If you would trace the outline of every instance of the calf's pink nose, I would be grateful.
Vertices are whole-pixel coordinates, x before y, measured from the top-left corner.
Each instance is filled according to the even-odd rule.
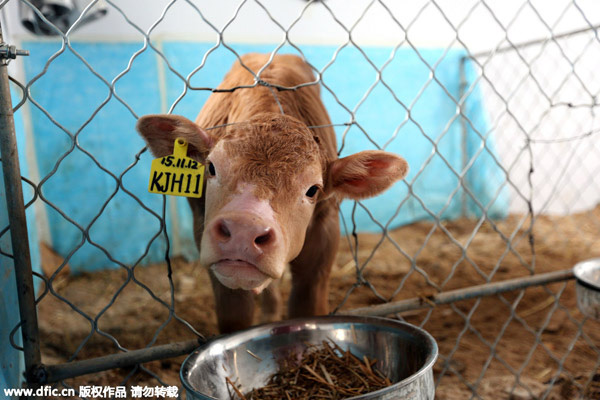
[[[249,252],[254,256],[262,254],[275,245],[277,239],[275,230],[265,222],[251,218],[246,218],[241,217],[228,217],[220,218],[214,222],[211,231],[213,237],[222,251],[236,253],[240,252],[244,253]]]

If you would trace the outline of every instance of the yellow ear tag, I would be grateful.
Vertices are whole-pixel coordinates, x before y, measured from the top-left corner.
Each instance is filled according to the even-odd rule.
[[[180,196],[199,198],[202,196],[204,165],[197,161],[187,157],[188,142],[181,138],[177,138],[174,143],[173,154],[165,157],[154,159],[151,164],[149,187],[149,192],[153,193]]]

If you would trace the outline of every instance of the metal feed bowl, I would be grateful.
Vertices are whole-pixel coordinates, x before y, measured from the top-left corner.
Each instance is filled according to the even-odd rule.
[[[393,382],[392,386],[351,399],[434,399],[433,365],[438,355],[438,348],[432,336],[423,330],[403,322],[382,318],[350,316],[326,316],[279,322],[263,325],[216,339],[194,351],[182,364],[180,375],[188,399],[230,399],[226,378],[240,385],[243,393],[264,386],[277,368],[277,360],[293,354],[301,355],[307,344],[320,344],[325,340],[331,339],[344,350],[348,349],[361,359],[363,355],[378,360],[375,366]]]
[[[578,307],[584,315],[595,319],[600,320],[600,258],[596,258],[581,262],[575,265],[573,271],[577,281],[576,286],[576,290]]]

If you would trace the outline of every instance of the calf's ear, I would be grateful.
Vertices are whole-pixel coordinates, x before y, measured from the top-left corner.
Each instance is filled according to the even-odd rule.
[[[334,161],[330,164],[329,173],[329,180],[327,189],[341,197],[356,200],[364,199],[379,194],[389,188],[395,182],[405,177],[408,171],[408,165],[404,158],[394,154],[382,151],[363,151]]]
[[[144,139],[155,157],[162,157],[173,154],[174,141],[178,138],[184,138],[188,143],[188,157],[204,160],[210,150],[214,146],[215,139],[195,123],[184,117],[175,115],[162,114],[160,115],[147,115],[140,118],[136,125],[136,129]]]

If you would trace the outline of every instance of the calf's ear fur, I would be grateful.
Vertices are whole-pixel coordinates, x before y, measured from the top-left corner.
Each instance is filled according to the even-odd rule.
[[[330,164],[329,173],[329,181],[327,187],[328,190],[342,198],[349,198],[355,200],[359,200],[371,197],[381,193],[390,187],[395,182],[405,177],[408,171],[408,165],[404,158],[394,154],[382,151],[363,151],[334,161]]]
[[[175,115],[160,114],[158,115],[148,115],[140,117],[136,125],[137,130],[147,143],[149,148],[155,157],[162,157],[173,154],[174,141],[178,138],[184,138],[188,143],[188,152],[187,156],[193,158],[203,161],[214,144],[214,138],[195,123],[184,117]]]

